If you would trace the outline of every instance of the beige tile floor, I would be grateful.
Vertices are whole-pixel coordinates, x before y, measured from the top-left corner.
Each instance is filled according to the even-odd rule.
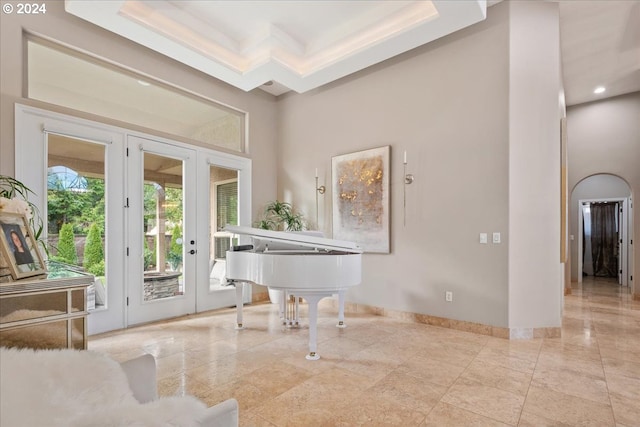
[[[565,297],[562,337],[519,341],[513,341],[371,315],[347,315],[347,329],[335,328],[335,314],[329,309],[321,310],[318,330],[320,361],[306,361],[308,328],[288,329],[280,325],[275,304],[248,305],[245,310],[246,330],[234,331],[235,309],[225,309],[91,337],[88,349],[104,352],[121,361],[148,352],[157,358],[159,395],[193,394],[211,405],[233,396],[240,404],[240,422],[242,426],[590,426],[640,426],[640,302],[631,301],[628,289],[607,280],[585,279],[584,284]]]

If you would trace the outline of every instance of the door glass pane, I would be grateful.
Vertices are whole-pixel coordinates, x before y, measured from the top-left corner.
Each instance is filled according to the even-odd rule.
[[[47,219],[47,242],[49,258],[84,270],[96,276],[96,281],[88,290],[89,311],[107,307],[108,282],[106,274],[105,239],[106,210],[105,193],[105,145],[53,134],[48,134]]]
[[[222,230],[227,224],[238,225],[238,192],[237,171],[215,166],[210,166],[210,210],[211,214],[210,231],[210,263],[211,267],[210,284],[210,291],[222,288],[224,284],[226,252],[232,244],[237,244],[237,238],[233,239],[232,234]]]
[[[146,152],[144,152],[144,210],[143,214],[144,246],[144,274],[143,301],[149,301],[173,297],[184,294],[184,280],[182,272],[182,265],[184,257],[183,231],[183,161]]]

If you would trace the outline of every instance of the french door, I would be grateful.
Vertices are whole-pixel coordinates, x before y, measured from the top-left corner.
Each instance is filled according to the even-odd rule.
[[[196,307],[198,312],[236,305],[235,288],[226,284],[226,250],[233,244],[237,243],[232,235],[223,230],[227,224],[243,224],[250,225],[250,160],[236,157],[207,156],[199,156],[198,170],[200,187],[198,191],[198,217],[199,235],[207,237],[203,243],[197,257],[200,266],[208,265],[208,270],[200,269],[197,284],[197,296]],[[247,303],[251,302],[251,286],[244,285],[243,290],[243,301]]]
[[[235,305],[235,288],[225,283],[225,255],[234,238],[222,230],[227,223],[238,224],[246,215],[240,215],[241,209],[248,205],[247,193],[241,198],[239,188],[240,181],[246,186],[246,179],[240,177],[242,169],[246,177],[246,160],[224,159],[217,155],[204,155],[196,150],[146,138],[129,136],[127,161],[128,165],[127,232],[127,272],[128,283],[127,322],[130,325]],[[245,286],[244,302],[251,302],[251,287]]]
[[[96,222],[102,239],[103,259],[91,268],[83,260],[83,251],[79,251],[78,268],[89,268],[96,278],[88,322],[89,335],[146,322],[235,305],[235,290],[224,283],[224,247],[232,241],[222,230],[226,221],[248,226],[251,222],[251,160],[240,156],[187,146],[178,142],[133,132],[125,129],[18,104],[16,108],[16,177],[35,192],[32,200],[49,223],[48,238],[55,240],[64,223],[73,222],[76,245],[89,239],[88,232]],[[67,207],[79,207],[78,199],[84,203],[71,222]],[[251,290],[246,286],[245,302],[251,302]],[[59,255],[55,248],[49,256]]]
[[[136,136],[128,136],[127,172],[128,182],[126,207],[127,213],[127,273],[128,290],[127,312],[128,324],[135,324],[173,317],[195,312],[196,293],[195,288],[197,244],[195,198],[196,192],[196,151]]]

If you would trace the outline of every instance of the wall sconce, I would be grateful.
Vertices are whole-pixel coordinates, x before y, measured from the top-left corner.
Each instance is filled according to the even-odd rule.
[[[403,198],[403,225],[406,226],[406,186],[411,184],[414,182],[414,178],[413,174],[406,174],[407,168],[407,153],[405,149],[404,154],[403,164],[404,166],[404,175]]]
[[[316,201],[316,226],[319,230],[318,207],[319,205],[318,194],[320,194],[324,195],[327,188],[323,185],[318,187],[319,179],[318,174],[318,170],[316,167],[315,172],[315,179]]]
[[[315,184],[317,193],[322,194],[324,194],[326,190],[326,188],[324,185],[320,186],[318,186],[318,170],[316,167],[315,174]]]
[[[414,179],[414,178],[413,174],[405,174],[405,184],[408,184],[406,185],[413,183]]]
[[[407,153],[408,152],[404,151],[404,162],[403,160],[404,168],[404,182],[407,186],[408,185],[414,182],[414,178],[413,174],[408,174],[406,173],[407,161]]]

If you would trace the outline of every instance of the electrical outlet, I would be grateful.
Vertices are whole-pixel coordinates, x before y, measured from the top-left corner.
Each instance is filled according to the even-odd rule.
[[[445,300],[448,302],[452,302],[453,300],[453,293],[450,291],[446,291],[445,296]]]

